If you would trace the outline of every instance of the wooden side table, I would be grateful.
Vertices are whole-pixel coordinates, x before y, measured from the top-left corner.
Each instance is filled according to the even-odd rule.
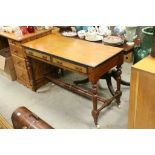
[[[29,62],[31,58],[39,60],[60,68],[64,69],[81,74],[85,75],[88,77],[92,87],[90,90],[87,90],[65,82],[57,77],[51,76],[46,75],[46,78],[58,85],[71,91],[76,93],[87,97],[92,99],[93,107],[92,111],[92,115],[94,119],[94,123],[98,126],[98,117],[100,112],[114,100],[116,100],[117,105],[120,106],[120,98],[122,94],[120,85],[121,79],[121,66],[123,62],[123,55],[122,48],[113,47],[84,41],[72,38],[69,38],[54,34],[52,34],[36,40],[23,44],[23,46],[28,57]],[[117,78],[116,80],[117,88],[113,97],[106,99],[98,95],[97,90],[97,83],[101,76],[112,68],[116,67],[117,73]],[[34,88],[35,89],[34,75],[31,65],[31,61],[29,63],[29,70]],[[98,101],[100,101],[102,105],[98,105]]]

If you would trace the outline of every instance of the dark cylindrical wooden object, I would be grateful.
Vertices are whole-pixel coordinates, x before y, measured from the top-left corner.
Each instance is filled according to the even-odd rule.
[[[53,127],[48,124],[40,118],[35,114],[25,107],[20,107],[16,109],[13,113],[11,117],[13,125],[14,128],[17,129],[53,129]]]

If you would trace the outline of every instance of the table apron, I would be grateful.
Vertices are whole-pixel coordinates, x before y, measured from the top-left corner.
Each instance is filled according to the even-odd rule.
[[[93,83],[97,83],[97,82],[103,74],[104,74],[111,69],[116,66],[122,65],[123,63],[123,54],[122,52],[120,53],[119,54],[104,62],[95,68],[89,68],[88,72],[89,72],[88,78],[89,76],[89,81],[91,81]]]

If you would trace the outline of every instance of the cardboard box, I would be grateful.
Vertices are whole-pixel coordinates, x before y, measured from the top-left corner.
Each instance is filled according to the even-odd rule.
[[[5,49],[1,49],[0,52],[0,74],[1,74],[7,77],[8,78],[13,81],[16,80],[16,74],[12,58],[10,52],[9,48],[3,48]]]

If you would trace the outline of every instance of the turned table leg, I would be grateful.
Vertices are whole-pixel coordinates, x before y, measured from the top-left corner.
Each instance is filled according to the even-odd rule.
[[[121,87],[121,73],[122,73],[121,69],[121,65],[119,65],[116,67],[117,71],[116,73],[117,73],[116,81],[117,83],[117,87],[116,94],[119,94],[120,92],[120,94],[116,99],[117,104],[119,107],[120,103],[120,98],[122,94],[120,87]]]
[[[93,97],[92,95],[93,106],[92,115],[94,119],[94,122],[97,127],[98,123],[98,119],[99,113],[97,109],[97,84],[92,84],[92,89]]]
[[[117,70],[116,69],[112,69],[110,75],[111,73],[111,77],[113,77],[116,81],[117,77]],[[126,86],[130,86],[130,82],[125,81],[121,79],[121,84]]]

